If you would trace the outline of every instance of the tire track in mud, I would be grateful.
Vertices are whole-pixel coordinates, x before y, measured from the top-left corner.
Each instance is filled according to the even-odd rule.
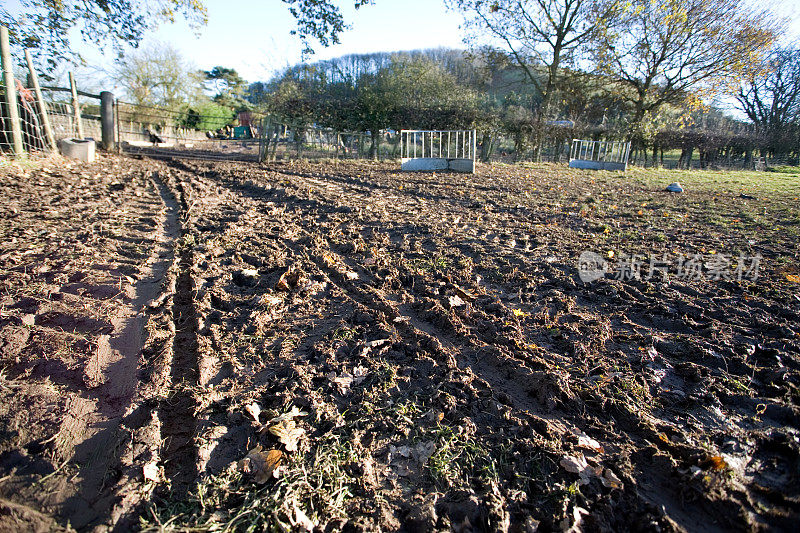
[[[406,287],[407,291],[380,288],[370,270],[350,258],[336,252],[336,247],[322,234],[304,230],[304,219],[320,216],[325,220],[334,212],[356,213],[339,223],[372,226],[375,231],[397,231],[385,227],[385,221],[412,216],[381,202],[374,206],[369,193],[351,185],[327,184],[323,176],[284,172],[274,169],[270,172],[256,171],[254,179],[244,179],[224,170],[199,167],[191,170],[228,189],[234,196],[243,195],[253,200],[281,206],[286,219],[280,219],[300,236],[281,239],[290,256],[310,263],[346,298],[358,305],[376,310],[394,325],[403,342],[415,342],[428,355],[450,368],[470,369],[475,376],[485,379],[491,389],[502,391],[513,400],[516,407],[537,417],[554,420],[557,425],[531,425],[556,441],[573,439],[566,427],[578,427],[590,432],[613,454],[607,457],[613,466],[620,460],[627,470],[618,470],[625,482],[624,507],[664,518],[662,523],[678,529],[710,531],[752,523],[753,505],[747,505],[747,494],[729,490],[727,499],[697,489],[685,471],[703,459],[705,449],[694,444],[680,445],[664,441],[667,422],[615,402],[607,403],[604,395],[578,390],[577,397],[566,398],[564,409],[545,405],[551,392],[571,389],[569,382],[562,384],[543,354],[535,355],[532,361],[502,339],[503,333],[490,327],[486,332],[460,317],[454,320],[454,331],[449,322],[440,328],[437,324],[443,309],[418,307],[402,302],[404,297],[431,302],[430,294]],[[451,244],[459,249],[464,241],[478,247],[480,254],[505,257],[514,266],[541,272],[543,259],[521,255],[523,251],[473,236],[458,238]],[[502,310],[478,315],[497,327],[513,309],[502,284],[484,284]],[[539,289],[575,289],[575,283],[560,273],[558,282],[548,283]],[[629,296],[635,313],[647,313],[651,298],[644,302]],[[578,360],[581,354],[562,355],[552,352],[558,365]],[[582,368],[579,364],[566,373],[581,382]],[[419,232],[437,233],[424,222],[414,224]],[[345,270],[361,272],[361,281],[348,279]],[[524,306],[532,303],[532,296],[526,294],[527,301],[520,296],[518,302]],[[535,326],[528,323],[526,334],[533,333],[536,341]],[[592,307],[594,299],[590,298],[578,305]],[[570,446],[557,447],[556,453],[566,453]],[[328,264],[331,256],[338,258],[339,265]],[[261,173],[269,185],[259,186]],[[352,209],[341,212],[338,207],[344,204]],[[396,245],[390,253],[402,253]],[[275,184],[286,181],[286,189]],[[456,354],[457,362],[446,360]],[[557,266],[544,265],[546,270]]]
[[[347,299],[385,314],[389,322],[393,322],[404,341],[416,341],[449,368],[468,369],[489,384],[495,396],[505,394],[519,410],[535,420],[534,427],[549,439],[562,440],[570,433],[570,429],[587,425],[577,423],[580,407],[575,398],[564,398],[573,415],[547,404],[563,387],[552,373],[537,371],[514,355],[507,355],[493,345],[497,339],[487,337],[481,332],[447,332],[423,316],[408,304],[402,304],[399,296],[388,294],[372,286],[373,275],[357,263],[342,256],[324,239],[324,256],[312,251],[290,239],[282,238],[281,243],[292,255],[310,260],[331,284],[335,286]],[[687,493],[674,486],[673,474],[653,464],[646,455],[630,457],[636,477],[624,476],[627,488],[625,492],[629,504],[640,509],[647,507],[646,500],[657,506],[652,511],[679,527],[709,531],[719,530],[736,515],[733,502],[714,500],[703,494],[695,494],[691,500],[686,500]],[[632,424],[626,430],[644,446],[659,436],[651,429],[632,423],[630,417],[625,425]],[[212,177],[233,192],[248,195],[257,201],[260,197],[239,183],[226,183],[230,178],[218,174]],[[365,284],[352,281],[328,263],[330,256],[336,257],[341,265],[358,272]],[[322,187],[324,182],[312,177],[287,172],[290,176],[307,178],[315,188],[333,189],[348,196],[340,186]],[[319,198],[311,201],[321,206],[331,204],[331,200],[320,194],[313,194]],[[312,242],[319,242],[318,236],[301,228],[301,233]],[[502,247],[480,241],[481,248],[499,251]],[[695,518],[703,514],[715,517],[702,525]],[[531,260],[515,257],[518,266],[530,266]],[[616,443],[600,439],[607,448],[616,449]],[[426,297],[411,288],[411,295],[418,299]],[[300,202],[308,201],[292,193],[292,198]],[[301,184],[295,184],[302,192],[310,193]],[[361,203],[365,200],[364,194],[355,193]],[[655,440],[657,448],[668,448]],[[498,303],[511,313],[506,303]],[[663,494],[667,489],[672,495]],[[450,352],[456,352],[455,360]]]
[[[296,257],[304,257],[311,261],[330,283],[336,287],[346,298],[357,304],[382,312],[407,341],[415,341],[426,347],[443,364],[451,369],[469,369],[477,376],[513,400],[517,408],[535,420],[534,424],[550,437],[566,434],[568,430],[563,421],[567,414],[542,407],[548,395],[558,388],[552,377],[527,367],[524,362],[512,357],[506,357],[491,348],[489,341],[480,341],[474,334],[463,335],[456,332],[448,333],[424,318],[409,305],[400,303],[401,296],[382,293],[368,282],[363,287],[347,279],[343,273],[327,265],[325,258],[314,253],[286,238],[281,238],[281,244]],[[225,178],[217,174],[208,177],[201,169],[195,170],[235,193],[251,196],[255,200],[265,199],[252,192],[243,184],[225,183]],[[370,272],[339,254],[325,238],[325,253],[337,258],[341,264],[358,271],[368,280],[374,281]],[[279,171],[280,174],[307,179],[317,187],[321,186],[324,182],[300,173]],[[302,234],[313,240],[316,235],[301,228]],[[325,204],[331,203],[327,198],[321,197]],[[456,352],[460,357],[454,358],[450,351]],[[331,187],[341,189],[340,184]]]
[[[194,259],[192,246],[187,243],[185,238],[188,234],[186,224],[190,207],[189,192],[179,176],[176,186],[182,221],[179,227],[177,248],[175,260],[176,282],[172,303],[170,328],[174,333],[169,364],[169,393],[158,408],[163,446],[161,458],[166,478],[170,481],[170,491],[178,497],[185,496],[198,475],[197,464],[198,455],[195,440],[197,425],[195,413],[197,405],[193,389],[197,385],[199,372],[198,339],[198,317],[194,301],[194,277],[192,272]]]

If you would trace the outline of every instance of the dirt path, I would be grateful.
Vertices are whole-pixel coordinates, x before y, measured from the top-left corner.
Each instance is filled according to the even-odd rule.
[[[18,509],[40,506],[79,530],[122,520],[140,499],[132,496],[131,477],[141,478],[141,465],[133,465],[131,434],[149,419],[138,390],[148,306],[162,295],[167,272],[171,266],[177,231],[178,205],[157,174],[143,167],[120,175],[109,170],[120,167],[120,160],[108,159],[88,170],[96,173],[88,180],[85,173],[50,170],[34,176],[32,185],[19,194],[19,205],[28,207],[32,216],[44,214],[33,199],[35,194],[57,209],[69,209],[69,199],[57,194],[65,188],[92,217],[78,219],[67,216],[58,220],[43,244],[41,263],[55,262],[58,266],[42,272],[45,286],[39,290],[29,281],[25,286],[38,290],[23,298],[6,298],[5,306],[14,310],[25,304],[33,316],[30,337],[44,336],[53,344],[63,344],[62,361],[50,359],[47,349],[30,341],[24,345],[5,345],[7,357],[11,348],[17,352],[16,365],[6,369],[13,384],[26,375],[34,378],[15,390],[22,391],[14,400],[36,424],[26,426],[18,416],[7,412],[6,427],[33,457],[6,451],[2,461],[7,473],[0,488],[5,497],[19,500]],[[55,240],[75,232],[81,253],[72,256],[67,249],[53,247]],[[98,224],[101,233],[94,246],[85,246],[88,237],[80,229]],[[7,296],[13,292],[13,274],[5,276]],[[3,517],[12,523],[26,514],[14,511]],[[42,354],[43,358],[26,361],[29,349]],[[41,403],[57,391],[60,398],[51,405]],[[24,210],[13,222],[27,225]],[[78,337],[84,350],[79,354],[72,343]],[[112,191],[114,203],[103,197],[103,189]],[[82,310],[102,318],[83,318]],[[15,320],[13,310],[6,320]],[[70,226],[78,221],[83,227]]]

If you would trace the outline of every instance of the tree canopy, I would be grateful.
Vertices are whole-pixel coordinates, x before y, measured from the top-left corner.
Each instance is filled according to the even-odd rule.
[[[600,25],[593,41],[593,58],[599,72],[616,81],[619,87],[618,94],[634,106],[633,125],[640,124],[647,114],[654,114],[664,103],[676,103],[691,95],[695,97],[720,93],[738,83],[760,60],[768,51],[777,36],[777,27],[767,12],[754,11],[742,0],[629,0],[619,14],[619,21],[614,25]]]
[[[110,48],[121,56],[127,46],[136,48],[147,33],[163,23],[173,22],[182,17],[193,28],[198,29],[207,23],[208,15],[205,0],[149,0],[145,1],[125,0],[20,0],[20,14],[12,14],[6,7],[0,6],[0,23],[8,27],[12,46],[17,52],[24,48],[31,49],[40,65],[50,68],[63,61],[82,61],[69,36],[70,30],[77,28],[83,41],[104,50]],[[281,0],[296,19],[296,28],[290,32],[301,39],[306,54],[312,53],[314,41],[325,47],[339,42],[339,35],[348,28],[340,9],[332,0]],[[372,0],[352,0],[356,8],[372,3]]]

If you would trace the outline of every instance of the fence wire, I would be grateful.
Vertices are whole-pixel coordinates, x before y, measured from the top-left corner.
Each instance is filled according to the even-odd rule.
[[[309,159],[396,159],[400,157],[401,148],[399,132],[383,130],[373,137],[372,133],[339,131],[329,128],[324,128],[311,125],[287,122],[274,117],[266,117],[261,125],[262,139],[259,153],[261,162],[301,158]]]
[[[196,159],[257,161],[260,138],[260,131],[255,125],[262,115],[254,113],[204,115],[189,107],[174,109],[117,101],[116,106],[117,132],[116,137],[122,152],[160,158],[182,157]]]
[[[25,88],[17,81],[17,104],[23,147],[26,153],[33,157],[50,155],[51,149],[46,136],[42,117],[37,108],[33,92]],[[6,103],[5,86],[0,92],[2,99],[2,112],[0,112],[0,150],[4,153],[13,153],[14,146],[13,131],[8,107]]]
[[[54,152],[48,140],[44,120],[37,104],[34,90],[24,87],[16,79],[17,99],[23,148],[27,157],[35,158],[46,157]],[[51,88],[42,88],[43,102],[52,131],[56,142],[66,138],[79,138],[74,105],[67,89]],[[84,137],[100,141],[101,136],[101,125],[99,113],[99,97],[79,97],[80,120]],[[13,134],[9,111],[5,102],[5,88],[2,86],[2,109],[0,113],[0,151],[10,154],[13,150]]]

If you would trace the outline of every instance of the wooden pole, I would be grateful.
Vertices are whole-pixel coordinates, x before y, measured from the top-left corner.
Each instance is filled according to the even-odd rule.
[[[111,92],[105,91],[100,93],[101,99],[101,133],[103,149],[109,151],[115,148],[115,140],[114,127],[115,123],[114,108],[115,97]]]
[[[72,95],[72,99],[74,111],[74,118],[76,123],[76,127],[77,135],[79,139],[84,139],[84,133],[82,124],[81,119],[81,115],[80,104],[78,99],[77,88],[74,77],[72,72],[69,72],[69,78],[71,91]]]
[[[15,80],[13,74],[13,65],[11,61],[10,48],[8,29],[4,26],[0,26],[0,53],[4,75],[6,102],[8,110],[12,133],[13,143],[13,152],[16,157],[20,157],[24,154],[24,150],[17,98]]]
[[[37,75],[33,65],[29,51],[25,49],[25,55],[26,61],[29,71],[29,78],[33,87],[40,115],[41,115],[44,128],[48,143],[53,151],[57,151],[57,146],[44,100],[41,91]]]

